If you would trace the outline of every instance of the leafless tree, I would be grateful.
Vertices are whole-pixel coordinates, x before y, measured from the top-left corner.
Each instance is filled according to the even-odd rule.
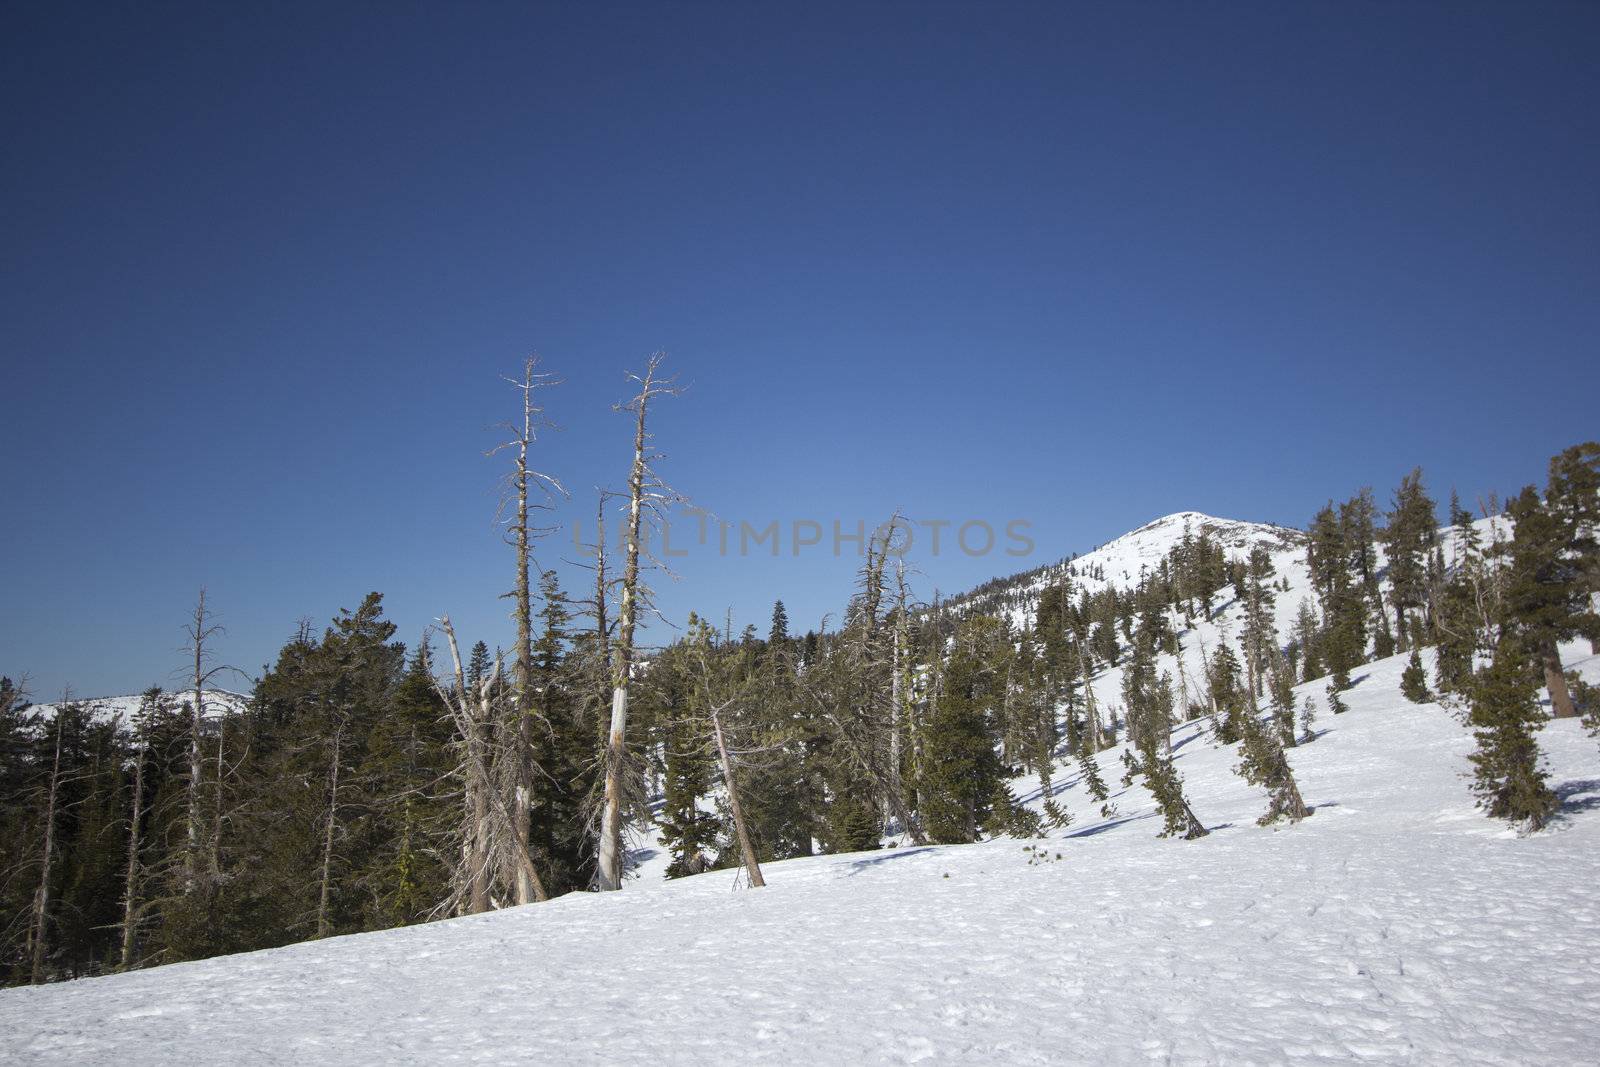
[[[132,808],[129,822],[119,969],[126,971],[135,963],[136,934],[140,909],[139,902],[142,874],[142,863],[144,808],[144,775],[148,752],[150,720],[160,712],[165,698],[158,688],[145,692],[133,721],[134,756],[132,790]]]
[[[46,783],[44,799],[43,831],[40,849],[40,871],[38,884],[34,897],[29,935],[31,964],[30,979],[35,985],[43,980],[45,960],[47,953],[51,874],[54,860],[56,823],[60,807],[61,788],[63,784],[62,761],[63,733],[71,702],[70,693],[64,693],[61,703],[56,706],[52,769]]]
[[[475,688],[468,685],[453,627],[447,615],[439,620],[451,655],[452,675],[450,685],[434,678],[434,687],[455,726],[462,755],[459,773],[463,785],[464,815],[461,855],[453,898],[446,902],[450,909],[474,913],[489,910],[493,905],[492,889],[497,871],[502,873],[512,886],[524,879],[535,902],[549,897],[531,856],[527,838],[517,834],[515,816],[496,784],[496,750],[489,732],[496,717],[496,701],[503,698],[501,687],[502,662],[499,658]]]
[[[628,480],[628,509],[616,639],[612,646],[612,698],[610,724],[605,751],[605,788],[595,888],[605,891],[620,890],[624,863],[622,840],[622,805],[626,790],[622,780],[627,764],[626,738],[629,687],[636,654],[635,631],[641,607],[648,606],[648,590],[640,581],[642,542],[650,527],[658,524],[677,497],[656,474],[653,464],[661,458],[647,429],[647,414],[653,400],[680,394],[674,379],[660,375],[664,352],[652,355],[643,374],[628,376],[640,386],[634,397],[617,409],[634,415],[634,454]]]
[[[234,667],[224,664],[214,664],[209,645],[212,639],[226,633],[225,629],[215,622],[215,615],[206,606],[206,590],[201,587],[192,619],[185,629],[188,637],[186,651],[192,658],[192,671],[189,679],[191,696],[188,781],[186,787],[187,814],[186,821],[187,842],[183,860],[183,891],[187,896],[201,887],[200,870],[202,853],[211,851],[205,842],[204,817],[202,813],[202,791],[204,783],[203,744],[206,688],[216,676],[225,672],[241,673]]]
[[[528,357],[521,380],[506,379],[522,393],[521,422],[505,425],[512,436],[489,452],[489,456],[508,449],[514,455],[514,467],[507,479],[507,494],[502,506],[514,508],[507,536],[516,553],[516,583],[512,594],[517,631],[513,668],[513,724],[507,738],[512,749],[509,762],[513,833],[525,842],[529,841],[533,785],[538,771],[535,757],[531,585],[532,543],[552,528],[531,525],[530,512],[548,509],[568,494],[557,478],[530,467],[529,453],[541,430],[553,428],[537,398],[539,390],[562,384],[558,377],[537,371],[538,356]],[[536,880],[519,863],[513,876],[515,902],[522,905],[544,897],[535,891]]]

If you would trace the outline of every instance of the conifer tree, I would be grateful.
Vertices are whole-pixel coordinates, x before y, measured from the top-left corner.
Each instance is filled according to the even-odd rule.
[[[1592,609],[1588,579],[1582,559],[1581,538],[1558,505],[1546,506],[1531,485],[1509,503],[1507,513],[1516,525],[1509,548],[1510,566],[1506,587],[1506,621],[1518,636],[1519,642],[1540,663],[1556,719],[1576,716],[1565,678],[1557,643],[1579,635],[1600,637],[1600,618]]]
[[[1412,703],[1428,703],[1433,699],[1427,685],[1427,675],[1418,649],[1413,648],[1407,666],[1401,676],[1401,693]]]
[[[1433,625],[1436,645],[1435,680],[1442,693],[1460,693],[1469,685],[1474,668],[1474,657],[1483,641],[1483,617],[1485,593],[1490,589],[1479,537],[1470,513],[1461,507],[1457,496],[1453,491],[1450,506],[1454,556],[1449,571],[1440,583]]]
[[[1284,749],[1275,732],[1264,727],[1254,715],[1246,715],[1242,721],[1241,761],[1236,769],[1247,782],[1265,788],[1269,795],[1269,808],[1258,820],[1258,825],[1268,825],[1280,819],[1297,822],[1311,813],[1303,801]]]
[[[1163,755],[1149,734],[1140,737],[1137,748],[1139,753],[1136,770],[1143,775],[1146,786],[1156,801],[1163,818],[1163,828],[1159,835],[1163,837],[1179,835],[1188,841],[1206,836],[1209,832],[1197,817],[1184,796],[1181,778],[1171,760]]]
[[[1500,640],[1490,665],[1476,673],[1471,687],[1469,721],[1478,745],[1471,757],[1475,772],[1474,792],[1490,817],[1506,819],[1534,832],[1542,827],[1557,807],[1557,798],[1547,786],[1536,735],[1545,720],[1534,698],[1539,680],[1532,656],[1509,635]]]
[[[999,633],[996,620],[978,615],[964,622],[956,635],[956,645],[946,669],[943,691],[927,727],[924,762],[926,766],[921,784],[927,833],[940,844],[975,841],[979,830],[990,817],[997,788],[1004,784],[1004,768],[994,748],[998,740],[992,717],[998,701],[998,682],[991,657]]]
[[[716,816],[701,806],[709,796],[714,772],[707,730],[698,717],[693,694],[695,683],[687,643],[679,643],[661,655],[645,677],[642,695],[654,705],[663,740],[665,764],[663,804],[658,819],[662,837],[674,857],[667,870],[668,878],[697,874],[711,868],[720,827]],[[703,634],[704,624],[692,612],[689,621],[690,636]]]
[[[1429,556],[1437,540],[1435,506],[1423,487],[1421,469],[1417,468],[1404,477],[1396,493],[1386,532],[1387,551],[1392,605],[1395,615],[1395,632],[1401,652],[1406,649],[1411,628],[1408,613],[1427,606],[1427,567]]]
[[[1117,809],[1109,800],[1109,791],[1101,775],[1095,754],[1090,752],[1087,745],[1079,747],[1076,754],[1081,779],[1094,801],[1100,804],[1100,814],[1102,818],[1111,818],[1117,814]]]

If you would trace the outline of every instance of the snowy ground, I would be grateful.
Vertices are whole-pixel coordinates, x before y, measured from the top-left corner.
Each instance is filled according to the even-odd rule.
[[[616,895],[582,895],[482,916],[68,984],[0,992],[0,1060],[76,1064],[238,1061],[251,1063],[684,1062],[1243,1063],[1587,1063],[1600,1045],[1600,746],[1573,722],[1552,723],[1541,736],[1565,811],[1547,832],[1521,840],[1474,811],[1465,780],[1470,737],[1441,707],[1408,705],[1398,695],[1399,658],[1363,669],[1344,716],[1322,715],[1319,739],[1290,753],[1314,817],[1290,829],[1256,828],[1263,798],[1229,772],[1235,757],[1187,726],[1178,733],[1177,761],[1195,810],[1216,832],[1196,843],[1161,839],[1141,786],[1117,796],[1118,817],[1101,821],[1068,771],[1055,782],[1077,821],[1048,839],[1042,864],[1017,840],[820,858],[769,865],[767,890],[735,890],[731,871],[668,883],[640,879]],[[1100,757],[1108,783],[1122,776],[1115,750]],[[1600,680],[1600,659],[1579,666]]]

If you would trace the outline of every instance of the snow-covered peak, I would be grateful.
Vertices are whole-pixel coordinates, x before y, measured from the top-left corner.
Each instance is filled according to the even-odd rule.
[[[1199,511],[1187,510],[1162,516],[1083,554],[1018,575],[986,584],[965,596],[951,597],[950,606],[983,605],[982,610],[1009,612],[1014,625],[1024,625],[1031,617],[1034,603],[1042,589],[1059,581],[1065,570],[1075,591],[1097,592],[1109,586],[1131,590],[1188,537],[1207,536],[1232,557],[1245,557],[1258,545],[1269,549],[1279,570],[1303,556],[1305,535],[1302,531],[1278,525],[1217,517]]]

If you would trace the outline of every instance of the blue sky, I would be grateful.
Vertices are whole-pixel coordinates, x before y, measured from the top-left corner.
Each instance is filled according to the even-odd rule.
[[[688,390],[659,411],[664,474],[699,505],[736,521],[872,521],[902,507],[912,518],[1031,522],[1032,557],[914,553],[920,592],[949,591],[1067,554],[1181,508],[1301,526],[1325,499],[1373,484],[1381,500],[1418,463],[1437,496],[1504,491],[1541,479],[1549,454],[1600,432],[1600,117],[1600,7],[1547,4],[1109,5],[8,5],[0,15],[5,235],[0,261],[3,370],[0,673],[32,675],[36,695],[115,693],[170,680],[185,614],[202,582],[229,629],[223,657],[257,671],[304,616],[318,623],[378,589],[407,641],[447,611],[469,638],[504,641],[511,558],[493,526],[498,461],[482,457],[517,398],[502,381],[534,349],[568,382],[549,399],[562,430],[541,445],[542,463],[576,492],[562,519],[589,518],[595,485],[621,486],[628,458],[624,372],[663,348]],[[663,610],[760,624],[781,596],[799,630],[842,607],[856,561],[823,547],[794,555],[690,553],[658,595]],[[567,545],[541,552],[581,587]]]

